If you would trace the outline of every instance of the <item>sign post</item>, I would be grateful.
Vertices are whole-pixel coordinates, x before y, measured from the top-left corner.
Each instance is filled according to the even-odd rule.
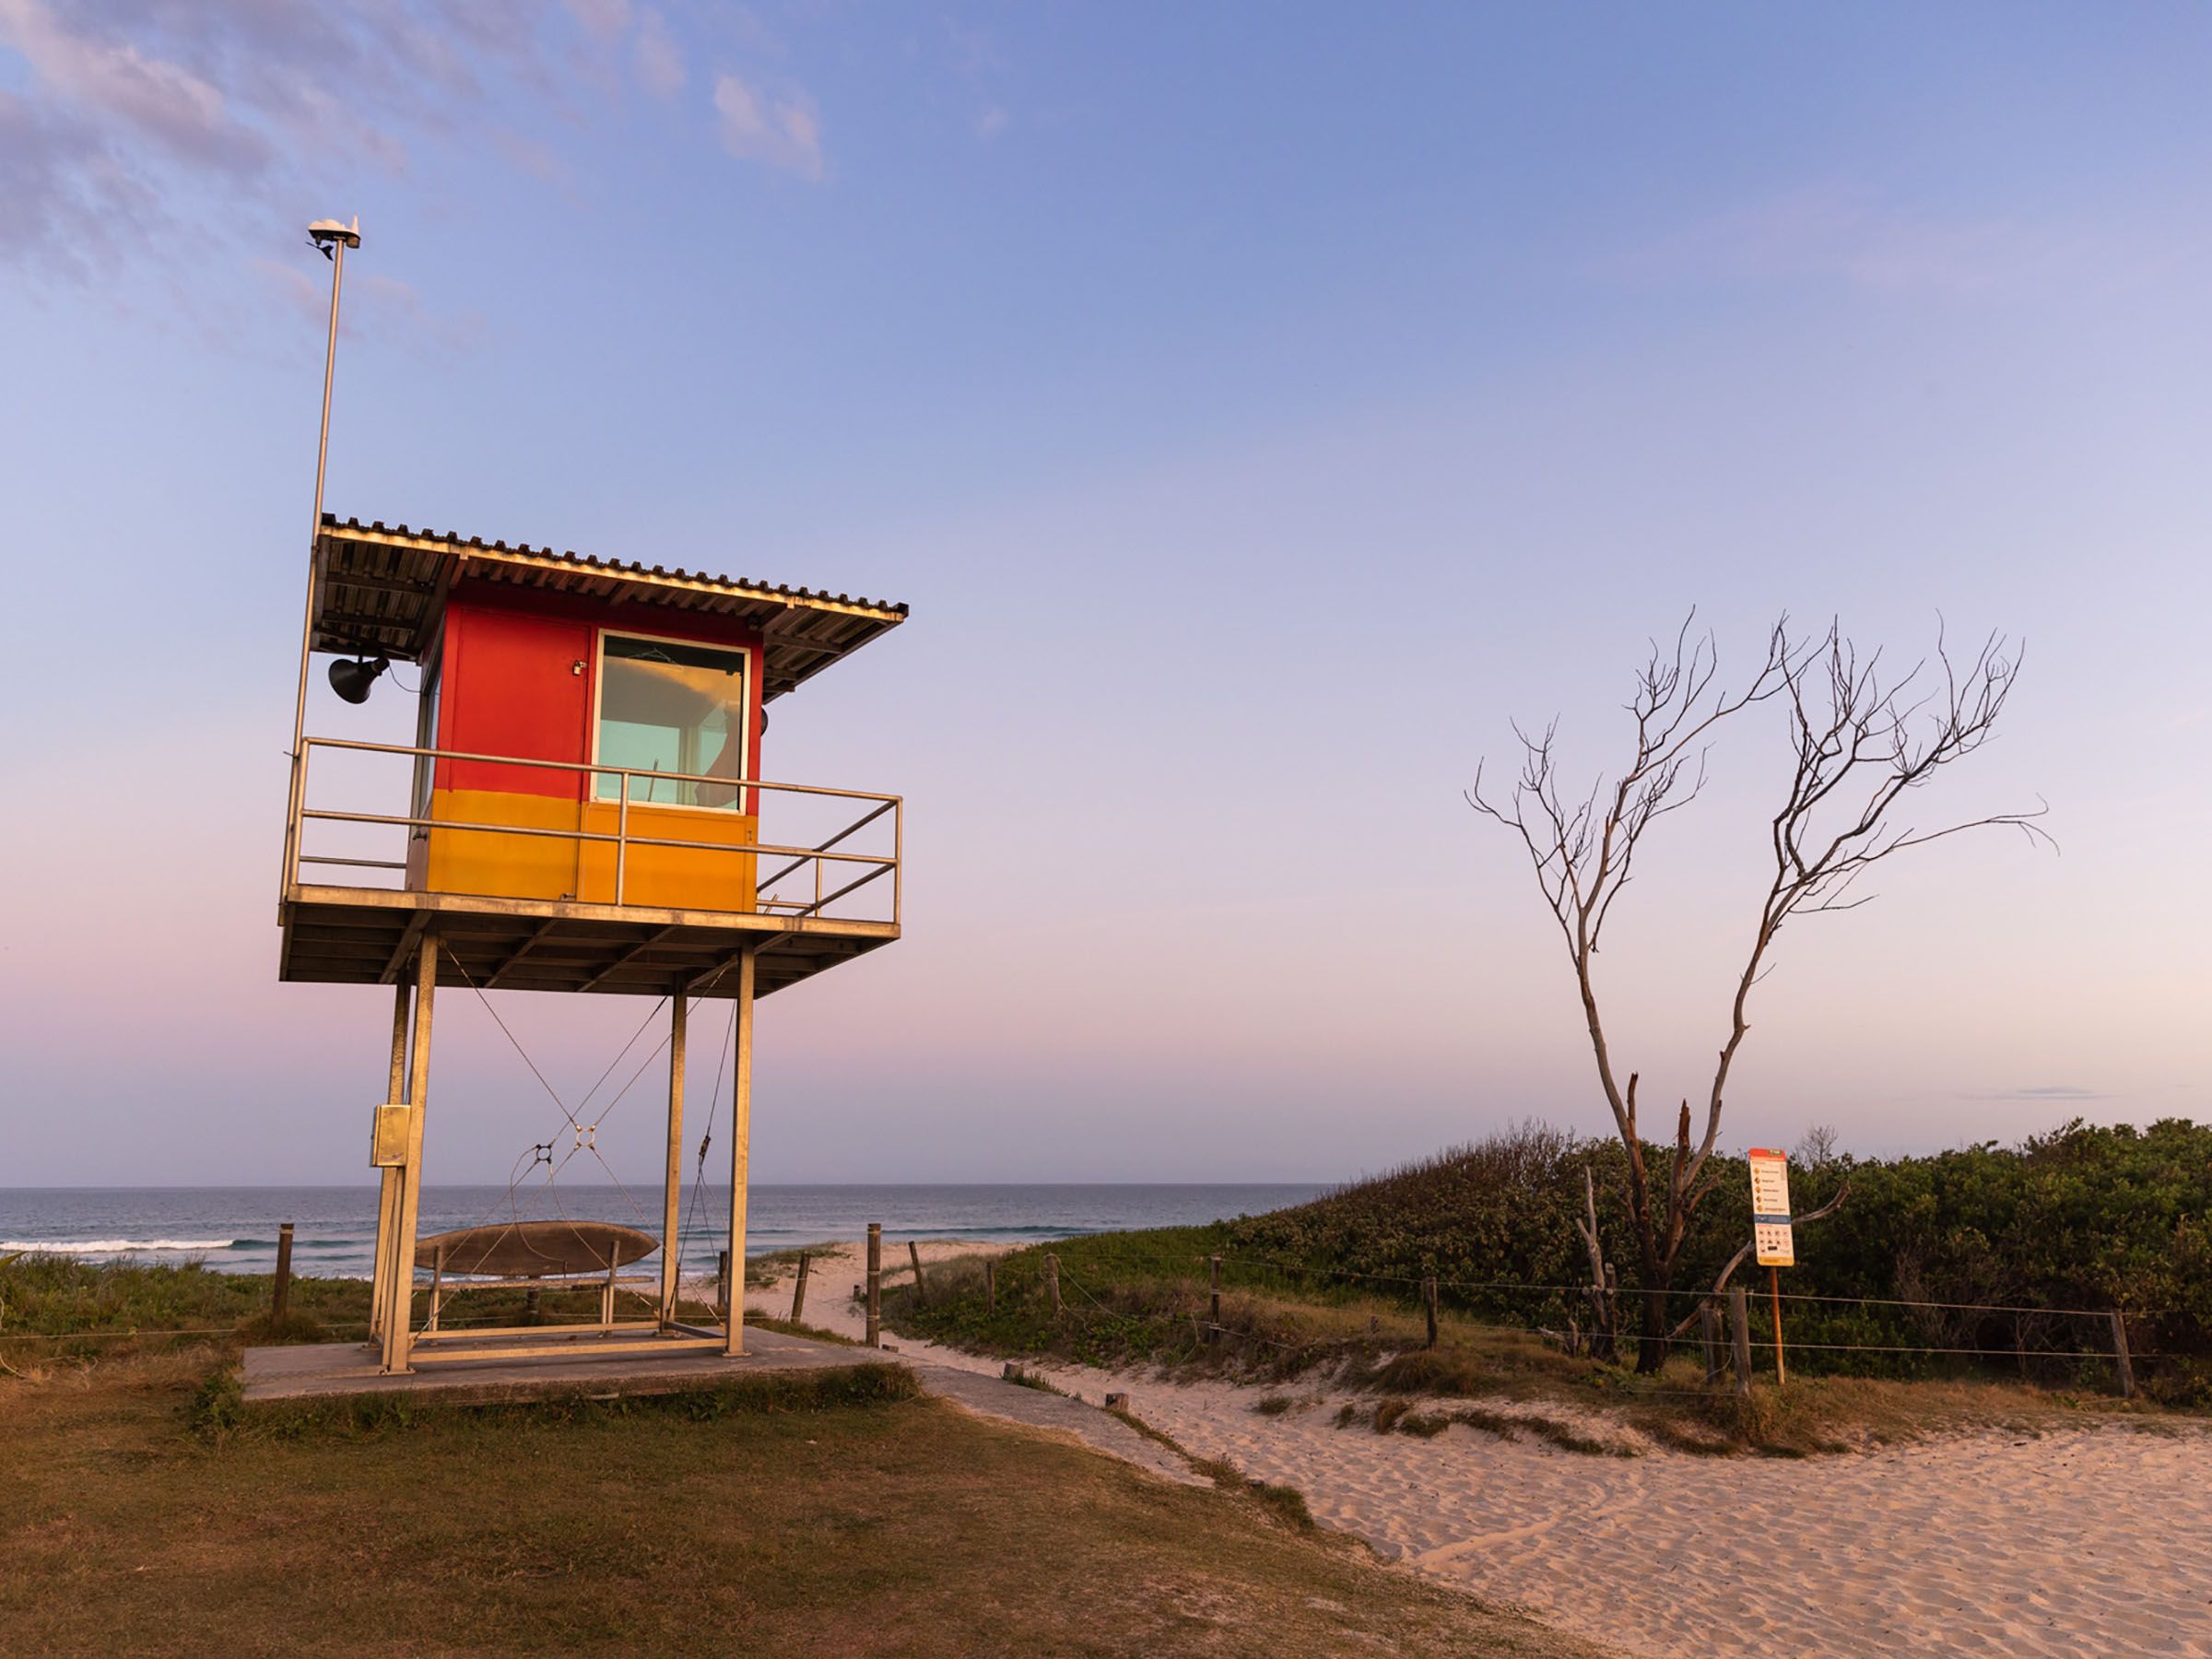
[[[1789,1199],[1786,1154],[1779,1150],[1752,1147],[1748,1153],[1757,1263],[1769,1267],[1778,1387],[1786,1383],[1778,1267],[1794,1265],[1794,1236]]]

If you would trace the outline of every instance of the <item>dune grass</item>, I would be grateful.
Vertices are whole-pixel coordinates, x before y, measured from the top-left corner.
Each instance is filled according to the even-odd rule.
[[[2094,1389],[2047,1389],[1985,1375],[1910,1381],[1842,1376],[1796,1376],[1778,1391],[1763,1369],[1748,1400],[1739,1400],[1731,1380],[1708,1386],[1695,1350],[1673,1357],[1656,1376],[1638,1376],[1628,1365],[1572,1356],[1541,1335],[1447,1312],[1441,1317],[1439,1347],[1427,1350],[1424,1315],[1408,1302],[1341,1282],[1224,1286],[1218,1342],[1206,1340],[1211,1293],[1202,1260],[1223,1246],[1227,1225],[1075,1238],[996,1258],[994,1309],[986,1300],[981,1257],[933,1264],[927,1300],[918,1305],[906,1287],[886,1288],[884,1320],[891,1330],[1017,1359],[1056,1359],[1109,1367],[1156,1366],[1180,1377],[1213,1376],[1269,1387],[1303,1379],[1391,1398],[1475,1399],[1575,1408],[1563,1416],[1517,1410],[1512,1430],[1571,1450],[1618,1453],[1622,1437],[1594,1432],[1577,1415],[1592,1412],[1665,1447],[1702,1453],[1753,1451],[1783,1456],[1831,1453],[1985,1427],[2032,1428],[2089,1415],[2149,1421],[2158,1409]],[[1063,1311],[1053,1315],[1043,1262],[1047,1249],[1057,1257]],[[1418,1413],[1416,1433],[1467,1418]]]
[[[794,1277],[800,1256],[806,1255],[818,1258],[840,1249],[836,1241],[826,1241],[747,1255],[745,1280],[747,1289],[766,1289]]]

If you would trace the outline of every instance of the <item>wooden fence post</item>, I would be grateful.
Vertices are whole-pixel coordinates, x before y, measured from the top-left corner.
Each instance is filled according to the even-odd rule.
[[[1426,1348],[1434,1349],[1438,1343],[1438,1284],[1434,1276],[1426,1276],[1422,1281],[1421,1291],[1426,1319]]]
[[[1221,1332],[1220,1274],[1221,1258],[1217,1254],[1209,1257],[1210,1312],[1206,1340],[1211,1345],[1218,1345]]]
[[[1739,1399],[1748,1399],[1750,1391],[1751,1359],[1747,1300],[1744,1288],[1738,1285],[1729,1288],[1729,1315],[1737,1394]]]
[[[993,1258],[986,1257],[983,1264],[984,1285],[986,1293],[986,1311],[988,1315],[994,1315],[996,1301],[995,1280],[995,1264]]]
[[[1710,1300],[1700,1303],[1699,1311],[1700,1336],[1705,1382],[1709,1384],[1724,1372],[1724,1365],[1721,1353],[1722,1346],[1717,1311]]]
[[[810,1255],[803,1251],[799,1256],[790,1320],[795,1324],[800,1322],[803,1312],[810,1264]]]
[[[880,1347],[881,1224],[872,1222],[867,1225],[866,1242],[866,1298],[865,1343],[872,1347]]]
[[[2124,1314],[2115,1309],[2110,1315],[2120,1392],[2123,1398],[2133,1398],[2136,1393]]]
[[[909,1250],[914,1283],[914,1300],[918,1307],[927,1300],[922,1263],[919,1256],[918,1244],[910,1238]]]
[[[1047,1280],[1053,1316],[1056,1321],[1062,1315],[1063,1308],[1058,1272],[1058,1262],[1056,1254],[1048,1253],[1044,1257]]]
[[[281,1326],[287,1318],[291,1275],[291,1262],[295,1223],[288,1221],[280,1225],[271,1318],[272,1325]]]

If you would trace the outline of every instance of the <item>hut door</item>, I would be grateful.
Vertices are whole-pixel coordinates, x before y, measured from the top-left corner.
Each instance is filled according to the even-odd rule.
[[[438,764],[432,816],[448,821],[512,826],[541,833],[509,836],[488,833],[433,834],[430,886],[441,890],[536,899],[573,898],[579,891],[579,848],[573,839],[584,794],[591,629],[582,623],[485,606],[456,605],[449,610],[439,747],[450,750],[570,763],[564,767],[524,767],[485,761],[442,761]]]

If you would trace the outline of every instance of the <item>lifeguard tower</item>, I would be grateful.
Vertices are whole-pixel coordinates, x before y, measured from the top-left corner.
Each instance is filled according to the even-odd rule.
[[[382,1369],[575,1350],[526,1341],[549,1330],[441,1331],[417,1326],[418,1233],[436,991],[442,986],[664,998],[668,1004],[666,1157],[653,1317],[624,1324],[608,1312],[588,1329],[594,1352],[741,1352],[754,1011],[757,1001],[900,936],[901,805],[898,795],[762,781],[767,707],[904,620],[905,605],[324,515],[319,465],[278,915],[282,980],[393,986],[389,1081],[370,1137],[382,1178],[371,1318]],[[730,1292],[722,1317],[702,1323],[679,1317],[679,1210],[688,1015],[702,997],[733,1003],[728,1124]],[[309,658],[330,655],[329,684],[347,703],[404,693],[384,676],[393,664],[413,665],[418,720],[412,745],[309,735]],[[324,220],[310,231],[335,258],[324,403],[325,448],[339,280],[358,232]],[[592,1131],[563,1106],[578,1147]]]

